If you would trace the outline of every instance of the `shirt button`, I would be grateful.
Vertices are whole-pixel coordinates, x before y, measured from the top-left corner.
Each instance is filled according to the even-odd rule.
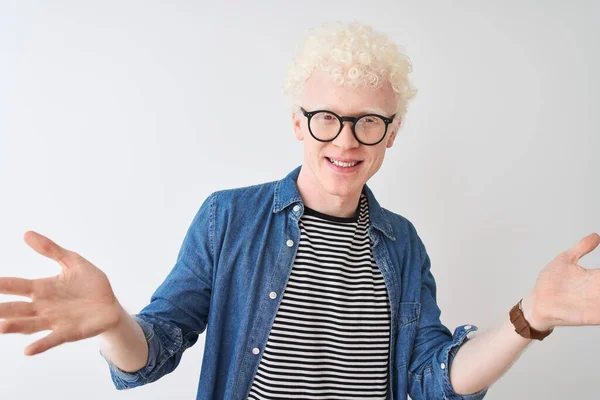
[[[466,330],[468,330],[472,328],[472,326],[471,325],[467,325],[463,328]]]
[[[276,292],[272,291],[269,295],[270,299],[275,299],[277,296]]]
[[[286,243],[288,247],[292,247],[294,243],[291,239],[288,239]]]
[[[293,211],[296,212],[298,212],[300,210],[300,206],[296,205],[293,207]]]
[[[261,351],[257,348],[253,348],[252,351],[252,352],[254,355],[258,355],[260,352]]]
[[[441,369],[445,369],[446,367],[445,363],[441,363],[440,365]]]

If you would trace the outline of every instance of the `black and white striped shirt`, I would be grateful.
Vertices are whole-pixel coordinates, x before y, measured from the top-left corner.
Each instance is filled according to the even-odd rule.
[[[249,394],[249,399],[319,399],[338,400],[355,398],[366,399],[385,399],[387,394],[390,320],[389,302],[385,284],[372,255],[368,233],[369,219],[367,198],[362,194],[358,213],[352,218],[342,218],[325,215],[305,207],[305,212],[300,220],[301,238],[290,277],[288,282]]]

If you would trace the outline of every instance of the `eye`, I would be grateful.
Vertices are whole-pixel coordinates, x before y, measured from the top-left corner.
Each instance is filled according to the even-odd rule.
[[[335,115],[332,114],[327,112],[319,112],[312,117],[316,121],[314,122],[323,123],[337,123],[338,121]]]
[[[357,125],[363,128],[364,129],[379,129],[379,126],[383,124],[383,121],[379,118],[375,116],[367,116],[363,117],[359,120]]]

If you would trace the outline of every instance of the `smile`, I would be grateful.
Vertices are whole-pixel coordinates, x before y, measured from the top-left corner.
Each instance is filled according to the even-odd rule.
[[[329,162],[334,165],[338,167],[345,168],[351,168],[363,162],[361,161],[347,161],[349,162],[341,161],[337,160],[326,157]]]

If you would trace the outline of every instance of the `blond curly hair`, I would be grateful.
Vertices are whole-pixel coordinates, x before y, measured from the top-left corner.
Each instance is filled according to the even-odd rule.
[[[417,95],[417,90],[409,79],[409,75],[412,70],[412,64],[408,56],[384,34],[374,31],[372,27],[354,21],[347,23],[338,21],[325,23],[309,31],[307,36],[301,44],[284,80],[282,91],[292,111],[297,112],[304,84],[316,68],[320,68],[330,73],[334,82],[340,85],[347,84],[354,88],[363,87],[380,88],[387,80],[396,94],[397,117],[403,118],[407,111],[408,103]]]

